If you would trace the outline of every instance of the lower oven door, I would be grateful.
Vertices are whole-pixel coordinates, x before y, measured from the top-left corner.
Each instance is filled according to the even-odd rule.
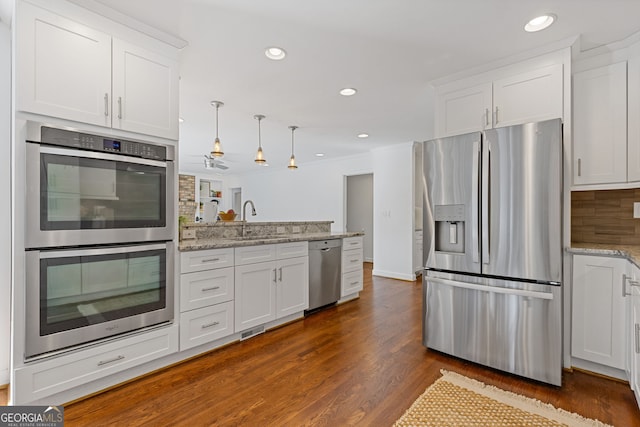
[[[424,345],[429,348],[501,370],[556,385],[561,385],[562,342],[561,337],[561,286],[428,271],[423,277],[423,323]]]
[[[26,332],[25,359],[91,342],[104,338],[173,320],[174,243],[170,242],[161,242],[154,244],[102,247],[61,250],[35,250],[26,252]]]

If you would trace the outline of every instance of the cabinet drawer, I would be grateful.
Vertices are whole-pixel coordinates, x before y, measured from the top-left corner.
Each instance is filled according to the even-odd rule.
[[[343,251],[342,258],[342,272],[344,273],[358,270],[362,270],[363,266],[363,253],[361,249],[356,249],[354,250],[349,250]]]
[[[305,241],[298,242],[284,243],[276,245],[276,253],[277,259],[283,259],[290,258],[308,256],[308,243],[309,242]]]
[[[235,248],[235,265],[243,265],[276,260],[276,245],[271,245],[263,245],[240,247]]]
[[[142,333],[120,340],[40,362],[34,362],[22,368],[16,369],[15,404],[21,404],[43,398],[131,368],[161,357],[178,351],[178,329],[176,325],[169,327]]]
[[[344,238],[342,244],[343,242],[343,250],[362,249],[363,247],[363,239],[361,236],[358,236],[354,237]]]
[[[363,289],[363,272],[361,268],[360,270],[348,272],[342,275],[341,292],[341,297],[344,297],[360,291]]]
[[[183,252],[180,254],[181,264],[181,273],[185,273],[208,270],[218,268],[229,267],[233,267],[234,263],[234,252],[233,248],[224,248],[222,249],[213,249],[187,252]]]
[[[225,268],[182,274],[180,277],[180,288],[181,298],[180,303],[181,311],[187,311],[233,300],[234,294],[234,267],[227,267]]]
[[[180,316],[180,349],[184,350],[231,335],[234,331],[233,321],[234,317],[234,303],[231,301],[183,313]]]

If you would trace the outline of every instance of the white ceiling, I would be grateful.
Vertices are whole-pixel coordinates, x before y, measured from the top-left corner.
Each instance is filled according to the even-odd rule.
[[[219,113],[219,134],[226,154],[223,159],[230,167],[226,174],[260,170],[253,160],[257,146],[257,122],[252,116],[263,113],[262,138],[264,152],[271,168],[285,168],[290,152],[291,134],[287,126],[296,124],[295,151],[299,164],[360,153],[384,145],[427,139],[432,135],[432,96],[429,90],[429,81],[578,35],[582,50],[624,39],[640,30],[640,0],[268,0],[96,0],[190,43],[181,52],[180,115],[184,118],[180,134],[180,172],[205,173],[201,157],[211,151],[215,132],[214,109],[209,105],[212,99],[226,103]],[[537,33],[525,33],[523,27],[527,20],[546,11],[558,15],[557,22],[547,30]],[[274,45],[286,49],[288,56],[281,62],[270,61],[263,54],[265,47]],[[342,87],[358,88],[356,96],[346,98],[337,94]],[[355,136],[363,131],[371,136],[361,141]],[[318,152],[327,153],[323,159],[313,156]]]

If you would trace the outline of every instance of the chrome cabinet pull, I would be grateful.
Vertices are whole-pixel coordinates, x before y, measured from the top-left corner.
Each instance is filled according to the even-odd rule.
[[[487,108],[485,108],[485,128],[488,127],[489,127],[489,109]]]
[[[640,354],[640,324],[636,323],[635,326],[635,350],[636,354]]]
[[[109,107],[108,97],[108,93],[105,93],[104,98],[104,113],[105,117],[108,117],[109,115],[108,107]]]
[[[209,291],[216,290],[220,289],[220,286],[213,286],[215,287],[202,288],[201,291],[204,292]]]
[[[213,258],[209,259],[205,259],[201,260],[202,263],[211,262],[215,262],[220,260],[220,258]]]
[[[498,110],[499,112],[497,105],[495,108],[494,122],[494,126],[498,124]]]
[[[121,360],[125,359],[125,356],[123,355],[118,355],[118,356],[112,359],[105,360],[103,361],[99,361],[97,364],[97,366],[101,366],[115,362]]]
[[[351,282],[350,285],[353,285],[351,286],[359,284],[359,281],[353,281],[355,282]]]
[[[579,178],[581,175],[581,158],[578,158],[578,174],[577,174]]]
[[[280,267],[279,270],[279,281],[282,282],[282,267]]]
[[[277,283],[277,269],[274,268],[273,270],[274,276],[274,282]]]
[[[122,97],[118,97],[118,119],[122,119]]]
[[[622,277],[622,296],[625,297],[631,295],[631,294],[626,292],[626,283],[628,279],[631,284],[631,281],[629,277],[625,274],[623,274]]]
[[[215,326],[219,325],[220,322],[216,321],[213,322],[208,324],[201,325],[201,329],[206,329]]]

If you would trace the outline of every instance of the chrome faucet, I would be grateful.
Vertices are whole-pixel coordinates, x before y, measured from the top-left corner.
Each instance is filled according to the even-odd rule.
[[[252,217],[257,215],[253,201],[249,200],[248,200],[244,202],[242,212],[242,237],[245,237],[246,214],[246,208],[247,204],[250,204],[252,209],[251,213]]]

